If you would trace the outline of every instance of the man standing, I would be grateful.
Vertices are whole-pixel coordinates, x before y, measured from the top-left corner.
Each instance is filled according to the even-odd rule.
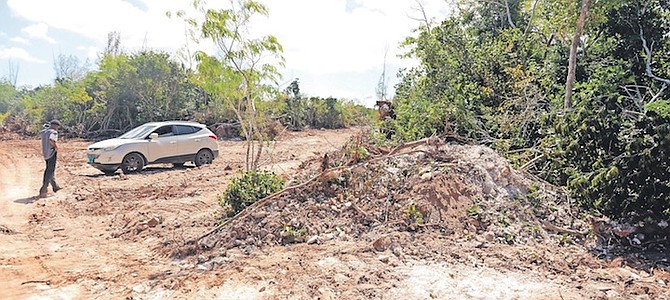
[[[58,148],[57,144],[58,138],[58,134],[57,130],[59,129],[61,124],[58,120],[52,120],[49,125],[49,127],[44,129],[40,132],[42,152],[44,158],[46,162],[46,167],[43,178],[43,182],[38,198],[45,198],[47,194],[48,185],[51,184],[53,191],[56,192],[62,188],[56,183],[55,174],[57,155]]]

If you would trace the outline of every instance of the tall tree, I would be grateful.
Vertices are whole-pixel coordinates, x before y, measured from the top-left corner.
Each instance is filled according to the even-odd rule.
[[[77,81],[83,79],[89,71],[88,60],[82,62],[79,58],[73,55],[68,55],[60,54],[54,58],[54,70],[56,74],[56,82],[71,81]]]
[[[589,10],[589,4],[590,0],[582,0],[582,5],[580,11],[579,18],[576,25],[576,30],[572,40],[568,64],[568,73],[566,81],[565,95],[564,104],[564,108],[567,109],[571,108],[572,97],[575,78],[577,54],[577,50],[580,40],[586,21]]]

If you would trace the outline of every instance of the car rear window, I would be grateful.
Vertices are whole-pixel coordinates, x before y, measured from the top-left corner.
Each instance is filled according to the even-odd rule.
[[[201,130],[201,128],[195,126],[181,125],[176,125],[175,127],[177,136],[178,135],[182,135],[195,133]]]

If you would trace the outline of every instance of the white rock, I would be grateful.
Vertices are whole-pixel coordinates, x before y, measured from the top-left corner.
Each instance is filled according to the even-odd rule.
[[[613,290],[609,290],[605,292],[607,293],[606,294],[609,299],[618,298],[620,297],[620,294],[617,292]]]
[[[424,181],[428,181],[432,179],[433,175],[433,173],[432,172],[429,172],[425,173],[421,175],[421,179]]]
[[[206,271],[211,271],[213,268],[213,263],[211,262],[206,262],[208,263],[198,264],[196,267],[197,270]]]
[[[137,285],[132,288],[133,292],[138,293],[143,293],[146,289],[144,285],[140,284]]]
[[[312,236],[310,239],[307,240],[307,244],[313,244],[317,242],[319,238],[319,236],[317,235]]]
[[[634,278],[632,279],[637,280],[641,279],[641,276],[632,272],[631,271],[631,276],[630,274],[631,278]]]

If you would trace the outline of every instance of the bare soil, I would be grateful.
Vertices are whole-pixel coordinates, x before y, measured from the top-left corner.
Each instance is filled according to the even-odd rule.
[[[86,140],[63,140],[56,175],[64,189],[44,199],[36,199],[44,165],[39,153],[39,141],[6,137],[0,141],[0,299],[420,299],[670,299],[670,275],[663,270],[630,265],[625,258],[601,259],[592,253],[588,237],[580,239],[568,234],[538,230],[535,222],[544,218],[563,228],[581,232],[589,229],[572,217],[557,197],[556,207],[526,210],[528,198],[519,199],[519,210],[504,213],[509,220],[491,221],[500,216],[491,212],[510,208],[500,204],[504,194],[529,193],[529,184],[505,164],[494,161],[478,166],[458,163],[453,156],[434,159],[421,154],[384,160],[384,164],[350,164],[353,168],[272,201],[231,222],[228,226],[197,242],[198,237],[214,228],[224,212],[217,199],[232,178],[238,176],[244,165],[244,142],[220,141],[221,156],[210,166],[175,168],[169,165],[151,166],[140,174],[105,176],[85,163]],[[268,150],[264,166],[295,184],[320,171],[324,154],[342,149],[360,129],[326,131],[320,130],[283,134]],[[460,147],[448,149],[486,161],[496,158],[487,149]],[[425,219],[416,223],[407,221],[407,203],[415,203]],[[277,231],[304,230],[304,234],[283,236]],[[404,174],[406,181],[399,180],[393,174]],[[327,167],[337,168],[333,157]],[[388,200],[395,190],[396,198]]]

